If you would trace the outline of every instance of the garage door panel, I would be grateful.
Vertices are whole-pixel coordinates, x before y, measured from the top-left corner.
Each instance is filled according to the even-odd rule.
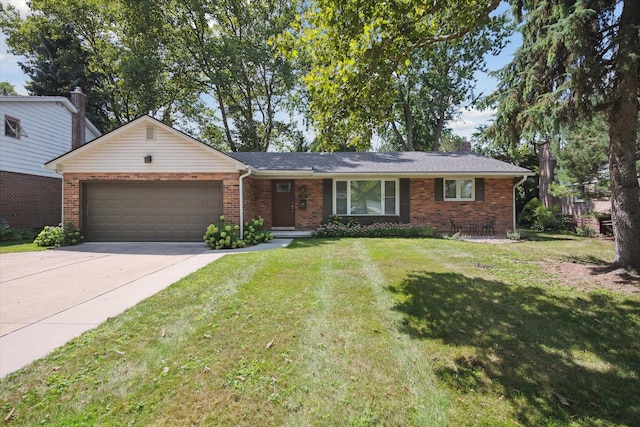
[[[175,182],[104,182],[86,183],[83,216],[83,226],[88,240],[97,241],[201,241],[207,225],[218,220],[222,212],[222,185],[221,181]]]

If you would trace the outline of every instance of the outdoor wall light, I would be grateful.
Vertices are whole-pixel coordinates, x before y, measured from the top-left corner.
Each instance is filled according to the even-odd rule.
[[[152,161],[152,156],[150,155],[148,155],[144,157],[144,162],[147,163],[151,163]]]

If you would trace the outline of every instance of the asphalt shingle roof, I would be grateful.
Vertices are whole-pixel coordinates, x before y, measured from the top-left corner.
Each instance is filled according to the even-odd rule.
[[[326,153],[306,152],[301,153],[295,152],[276,153],[268,152],[240,152],[226,154],[260,171],[304,171],[322,174],[419,174],[423,173],[462,174],[492,174],[519,175],[528,174],[532,171],[502,161],[482,156],[472,152],[452,152],[448,153],[436,152],[343,152]]]

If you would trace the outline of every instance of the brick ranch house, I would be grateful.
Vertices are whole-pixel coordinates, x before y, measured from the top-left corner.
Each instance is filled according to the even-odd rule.
[[[515,221],[514,189],[531,171],[469,152],[443,153],[412,152],[366,153],[223,153],[152,118],[143,116],[93,141],[46,163],[45,167],[63,175],[63,221],[72,223],[83,231],[88,241],[200,241],[208,224],[216,222],[221,214],[235,224],[262,215],[267,229],[306,231],[315,230],[332,215],[356,218],[363,222],[386,221],[428,225],[442,232],[450,231],[450,216],[466,230],[475,222],[484,222],[489,215],[496,216],[495,233],[502,234],[513,229]]]

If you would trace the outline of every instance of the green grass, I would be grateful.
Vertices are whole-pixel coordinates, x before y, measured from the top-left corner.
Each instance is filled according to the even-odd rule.
[[[0,253],[26,252],[35,251],[39,251],[49,249],[47,248],[38,246],[31,241],[4,241],[0,243]]]
[[[590,425],[633,425],[640,417],[640,298],[603,291],[587,293],[561,285],[551,271],[540,271],[540,262],[573,259],[605,263],[613,258],[612,242],[547,234],[536,241],[499,245],[442,240],[386,239],[301,240],[284,249],[224,257],[170,287],[0,382],[0,414],[3,418],[14,408],[13,425],[208,425],[259,426]]]

